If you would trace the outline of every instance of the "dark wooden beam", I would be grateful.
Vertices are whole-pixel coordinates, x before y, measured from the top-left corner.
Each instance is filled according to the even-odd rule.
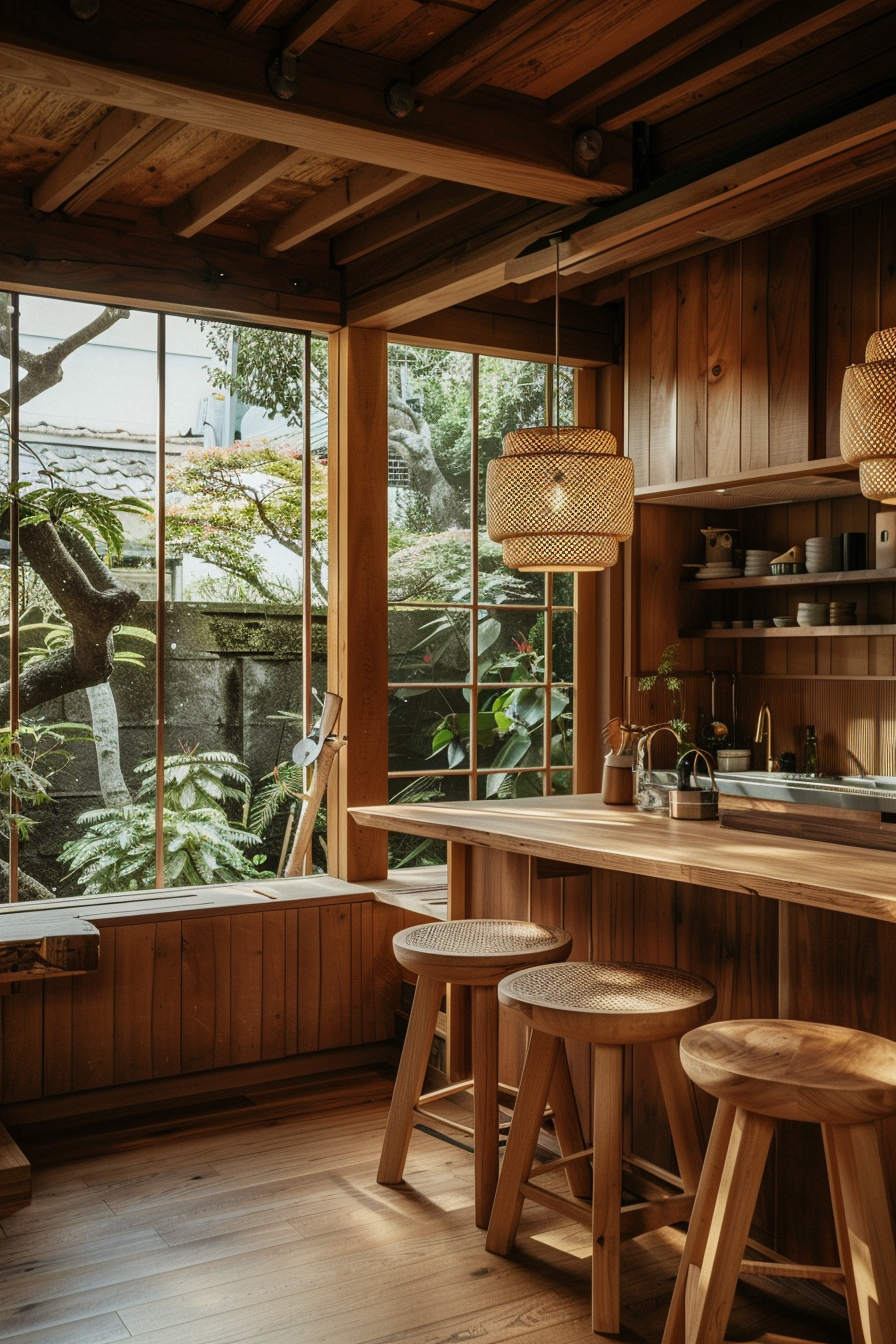
[[[487,199],[492,194],[483,188],[468,187],[450,183],[440,183],[403,202],[390,207],[379,214],[347,229],[333,239],[333,260],[336,265],[345,265],[381,248],[405,238],[420,229],[444,220],[459,212]]]
[[[413,86],[422,94],[461,93],[482,83],[490,61],[505,54],[509,46],[548,13],[561,7],[555,0],[492,0],[488,7],[438,44],[413,64],[412,77]]]
[[[230,321],[246,321],[295,329],[335,330],[340,324],[339,277],[337,271],[309,267],[299,259],[265,259],[254,248],[209,236],[192,240],[173,238],[156,218],[148,215],[124,220],[90,218],[77,221],[25,209],[20,200],[0,196],[0,288],[152,310],[156,309]]]
[[[773,5],[664,69],[653,74],[642,84],[611,99],[601,99],[595,114],[596,123],[605,129],[618,129],[635,121],[663,120],[704,98],[708,89],[720,88],[763,62],[773,61],[798,44],[818,45],[833,35],[834,25],[853,26],[876,16],[882,9],[891,7],[890,0],[875,0],[870,4],[855,0],[791,0],[785,5]]]
[[[769,6],[775,0],[706,0],[701,4],[560,91],[548,100],[548,119],[555,125],[570,125],[592,119],[597,106],[653,78],[661,71],[690,55],[711,40]]]
[[[205,126],[223,131],[431,177],[435,165],[442,178],[563,204],[622,195],[630,187],[630,164],[623,144],[607,143],[598,176],[585,179],[574,172],[569,132],[546,125],[542,104],[529,98],[489,93],[460,105],[449,100],[427,99],[424,112],[399,121],[384,107],[383,90],[391,78],[407,76],[407,66],[318,43],[303,60],[299,93],[290,103],[275,99],[267,87],[265,72],[271,54],[268,36],[226,33],[215,14],[171,0],[105,0],[97,24],[77,23],[52,0],[0,0],[0,55],[4,79]]]
[[[337,24],[343,16],[357,4],[357,0],[312,0],[288,27],[283,40],[283,50],[298,56],[305,52]]]
[[[462,349],[485,355],[525,359],[550,363],[554,357],[555,342],[553,301],[543,305],[530,305],[487,298],[448,308],[397,328],[390,333],[394,338],[410,344],[422,344],[448,349]],[[563,301],[560,306],[561,363],[582,367],[601,366],[612,362],[614,351],[612,319],[599,310]]]
[[[262,26],[279,6],[282,0],[237,0],[225,15],[228,30],[234,33],[252,33]]]
[[[159,124],[159,118],[150,114],[115,108],[81,141],[53,167],[32,191],[32,205],[48,213],[58,208]]]

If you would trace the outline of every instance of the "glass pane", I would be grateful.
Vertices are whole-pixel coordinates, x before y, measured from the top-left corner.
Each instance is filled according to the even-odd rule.
[[[305,780],[292,752],[303,736],[303,585],[306,577],[302,554],[305,336],[169,317],[166,324],[166,555],[168,568],[165,646],[166,885],[175,886],[245,879],[278,872]],[[307,576],[312,596],[312,683],[320,700],[325,681],[326,415],[324,369],[312,362],[311,447],[312,554]]]
[[[489,786],[497,796],[503,787],[503,781],[499,776],[503,771],[544,765],[546,689],[539,686],[521,686],[480,692],[479,704],[477,769],[481,770],[486,767],[496,775]]]
[[[486,532],[485,485],[488,462],[501,454],[503,436],[512,430],[528,426],[545,424],[545,366],[541,364],[482,356],[479,361],[479,540],[480,570],[479,601],[489,603],[544,602],[545,580],[542,573],[523,574],[503,566],[501,545],[489,540]]]
[[[551,626],[552,632],[553,681],[571,682],[573,678],[573,666],[574,614],[570,611],[555,611],[552,616]],[[532,640],[541,647],[536,637]]]
[[[472,356],[463,353],[394,344],[389,346],[389,512],[390,598],[394,601],[471,601],[470,495]]]
[[[389,609],[389,683],[414,682],[464,682],[470,679],[470,632],[472,613],[466,608],[437,609],[421,607],[398,606]]]
[[[526,770],[515,772],[499,772],[477,776],[477,798],[482,799],[502,799],[543,796],[544,787],[544,773],[539,770]]]
[[[482,682],[528,683],[545,681],[544,612],[491,608],[479,612],[479,677]]]
[[[456,770],[469,768],[470,709],[469,702],[470,691],[446,687],[433,689],[415,688],[392,690],[389,696],[389,771],[428,770]]]
[[[439,801],[466,801],[469,796],[469,781],[466,777],[438,776],[391,779],[389,786],[389,802],[395,804],[406,804]],[[388,836],[388,868],[411,868],[445,864],[447,856],[447,848],[444,841],[391,831]]]
[[[29,878],[62,895],[152,886],[153,833],[141,800],[140,763],[153,757],[155,736],[154,523],[156,404],[156,319],[127,309],[22,296],[20,330],[20,480],[23,518],[36,506],[48,508],[58,520],[20,529],[20,596],[22,753],[47,782],[53,809],[22,807],[38,823],[21,842],[22,899],[34,894]],[[79,646],[79,670],[49,684],[50,657]],[[73,607],[66,572],[74,560],[89,582],[86,606]]]
[[[574,575],[570,572],[553,574],[553,603],[555,607],[567,606],[572,607],[574,603]]]

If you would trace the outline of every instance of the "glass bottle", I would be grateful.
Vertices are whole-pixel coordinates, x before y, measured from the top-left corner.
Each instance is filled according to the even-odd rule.
[[[818,775],[818,748],[814,725],[807,725],[804,749],[804,762],[805,774],[812,776]]]

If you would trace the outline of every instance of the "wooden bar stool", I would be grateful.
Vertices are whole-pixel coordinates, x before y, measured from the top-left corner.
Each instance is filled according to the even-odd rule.
[[[722,1344],[739,1274],[786,1275],[841,1283],[845,1290],[853,1344],[892,1344],[896,1339],[896,1253],[875,1121],[896,1115],[896,1042],[847,1028],[788,1020],[745,1020],[714,1023],[691,1032],[681,1042],[682,1064],[696,1084],[720,1099],[662,1344]],[[841,1269],[742,1260],[776,1118],[818,1123],[822,1129],[841,1265]]]
[[[505,1256],[513,1246],[525,1197],[566,1213],[592,1230],[592,1320],[594,1331],[619,1332],[619,1242],[689,1217],[700,1175],[702,1155],[694,1096],[679,1062],[677,1038],[712,1015],[716,1000],[715,988],[700,977],[662,966],[619,963],[568,963],[514,973],[498,985],[498,1001],[533,1028],[500,1176],[486,1244],[488,1250]],[[593,1149],[533,1168],[541,1115],[557,1059],[565,1060],[564,1038],[586,1040],[594,1045]],[[680,1189],[657,1178],[657,1169],[623,1153],[622,1128],[624,1046],[644,1043],[652,1045],[681,1175]],[[588,1155],[593,1155],[592,1203],[560,1195],[535,1185],[534,1178]],[[623,1160],[627,1165],[626,1185],[643,1199],[622,1209]]]
[[[434,1120],[473,1135],[476,1225],[486,1228],[498,1179],[499,1126],[498,1103],[498,1007],[496,985],[512,969],[565,960],[571,951],[571,937],[566,931],[524,921],[477,919],[424,924],[398,932],[392,942],[398,963],[419,976],[391,1104],[377,1177],[379,1184],[399,1184],[402,1178],[415,1117]],[[448,983],[472,986],[472,1078],[424,1095],[422,1091],[443,993]],[[561,1151],[572,1151],[583,1146],[568,1068],[560,1068],[550,1097]],[[472,1129],[421,1109],[428,1104],[473,1086],[474,1110]],[[582,1164],[572,1176],[581,1183],[584,1174]]]

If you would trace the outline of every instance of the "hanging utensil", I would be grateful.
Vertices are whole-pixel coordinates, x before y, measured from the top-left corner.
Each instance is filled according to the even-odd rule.
[[[701,734],[702,740],[707,747],[715,748],[722,744],[729,737],[729,730],[726,724],[716,718],[716,676],[714,672],[710,672],[711,684],[711,700],[710,721],[704,725]]]

